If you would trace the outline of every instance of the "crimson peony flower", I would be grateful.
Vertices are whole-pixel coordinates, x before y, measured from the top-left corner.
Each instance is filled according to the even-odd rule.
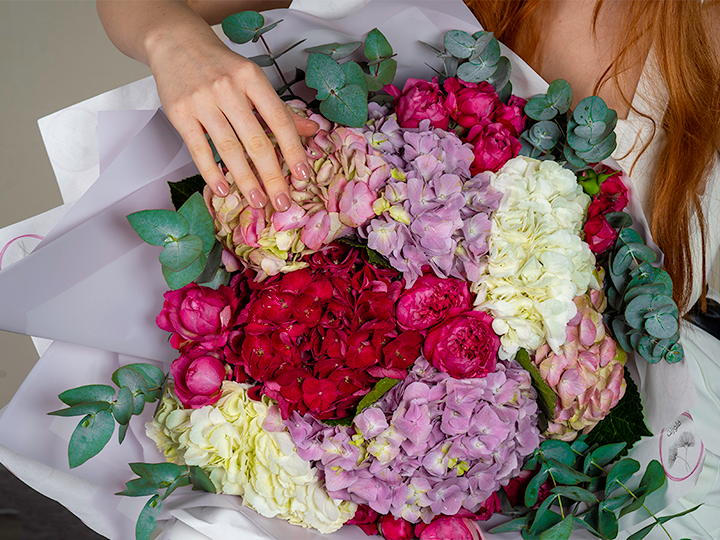
[[[453,278],[442,279],[428,272],[419,278],[411,288],[403,292],[397,304],[397,318],[399,325],[403,328],[415,330],[424,334],[430,328],[445,319],[471,309],[472,305],[467,281]]]
[[[472,144],[475,157],[470,169],[473,175],[488,171],[496,172],[509,160],[518,156],[521,146],[514,128],[508,123],[501,120],[494,122],[485,120],[472,127],[464,140]]]
[[[220,387],[226,376],[225,366],[216,353],[211,352],[199,347],[193,347],[183,352],[171,365],[171,374],[175,382],[175,393],[185,406],[194,409],[213,404],[220,398]]]
[[[451,117],[462,127],[471,128],[486,119],[493,118],[497,109],[504,106],[501,102],[495,89],[487,82],[476,83],[466,82],[456,77],[446,79],[443,86],[447,96],[443,104]],[[513,111],[508,111],[508,115]]]
[[[430,120],[432,127],[447,130],[449,123],[448,112],[443,102],[444,98],[436,77],[431,81],[409,78],[401,91],[393,85],[387,86],[383,89],[396,98],[398,123],[404,128],[417,128],[422,120]]]
[[[401,518],[397,518],[389,514],[380,516],[378,523],[378,527],[379,531],[386,540],[411,540],[414,538],[413,525],[409,522]]]
[[[495,370],[500,341],[492,328],[493,319],[488,313],[479,311],[470,311],[448,319],[428,332],[424,346],[424,354],[428,361],[437,369],[444,372],[457,379],[483,377]]]
[[[379,516],[379,514],[366,505],[359,505],[353,518],[346,522],[346,524],[353,525],[358,525],[368,536],[377,535],[379,532],[377,523]]]

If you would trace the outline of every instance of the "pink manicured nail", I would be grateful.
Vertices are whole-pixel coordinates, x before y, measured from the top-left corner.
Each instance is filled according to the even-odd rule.
[[[229,186],[227,184],[223,183],[219,183],[216,187],[216,193],[221,196],[227,196],[230,192]]]
[[[264,194],[259,190],[256,189],[250,192],[249,199],[250,203],[252,207],[259,208],[263,208],[266,203],[266,198]]]
[[[285,193],[281,193],[275,197],[275,207],[279,212],[283,212],[290,208],[291,202],[289,196]]]
[[[310,169],[307,163],[299,163],[295,169],[297,178],[304,181],[308,180],[310,177]]]

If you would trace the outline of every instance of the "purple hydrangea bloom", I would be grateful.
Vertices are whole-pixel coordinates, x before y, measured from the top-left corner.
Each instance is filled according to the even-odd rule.
[[[487,238],[491,229],[490,215],[498,206],[503,195],[490,186],[490,176],[486,174],[471,177],[470,168],[474,156],[470,145],[464,143],[452,132],[431,128],[428,121],[421,122],[418,128],[399,128],[394,114],[388,116],[385,108],[372,106],[370,120],[363,129],[368,143],[383,154],[383,158],[396,169],[381,191],[381,196],[373,206],[376,217],[358,229],[358,235],[368,239],[369,246],[387,257],[395,268],[402,272],[408,289],[421,274],[423,267],[428,266],[440,277],[455,277],[477,282],[484,267],[488,246]]]
[[[518,474],[524,457],[530,454],[539,444],[536,397],[528,374],[516,362],[499,360],[496,371],[486,377],[458,380],[436,370],[421,356],[410,370],[408,376],[394,387],[380,400],[355,417],[353,426],[326,426],[309,415],[294,414],[286,422],[301,457],[310,460],[325,476],[330,497],[368,505],[378,513],[389,513],[412,522],[429,521],[438,514],[454,515],[462,508],[475,512],[490,495]]]

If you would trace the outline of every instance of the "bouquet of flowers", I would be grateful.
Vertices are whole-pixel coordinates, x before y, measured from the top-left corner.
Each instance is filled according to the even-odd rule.
[[[651,462],[631,489],[628,482],[641,466],[625,454],[647,431],[637,388],[623,367],[632,350],[653,363],[683,359],[671,282],[623,210],[629,198],[626,174],[602,163],[614,150],[616,114],[597,97],[585,99],[571,112],[572,92],[566,81],[554,81],[544,95],[513,95],[510,62],[491,33],[450,31],[431,47],[439,57],[438,76],[392,85],[397,65],[390,42],[376,29],[364,41],[309,48],[306,69],[278,90],[296,112],[318,122],[319,131],[304,141],[312,175],[302,182],[287,174],[293,202],[286,212],[253,208],[232,182],[228,196],[215,196],[197,175],[169,185],[175,210],[144,210],[127,216],[142,240],[162,248],[159,258],[169,288],[156,321],[178,353],[169,373],[149,364],[135,363],[119,368],[111,378],[117,387],[90,384],[60,394],[67,407],[51,414],[82,417],[68,447],[71,468],[100,453],[119,424],[119,442],[146,403],[159,402],[146,431],[168,462],[130,464],[137,476],[120,495],[151,496],[138,518],[137,539],[149,538],[166,497],[182,486],[242,497],[242,503],[259,513],[328,534],[349,523],[389,539],[479,538],[484,534],[478,523],[499,512],[511,518],[493,531],[522,531],[523,538],[568,538],[575,527],[601,538],[616,538],[619,516],[642,508],[645,497],[662,486],[666,476],[658,461]],[[271,28],[257,12],[243,12],[224,21],[223,30],[237,43],[256,40]],[[271,67],[281,55],[269,51],[253,60]],[[632,538],[645,537],[660,520],[656,519]]]

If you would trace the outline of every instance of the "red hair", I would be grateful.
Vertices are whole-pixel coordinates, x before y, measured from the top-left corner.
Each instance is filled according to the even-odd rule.
[[[665,253],[665,268],[674,281],[674,298],[682,314],[690,308],[693,278],[700,271],[703,287],[702,298],[704,306],[707,265],[703,248],[702,268],[693,268],[691,262],[691,234],[698,233],[705,246],[706,226],[702,206],[702,197],[706,189],[720,131],[720,62],[717,55],[718,44],[713,42],[709,27],[715,19],[707,16],[720,2],[642,0],[623,2],[624,12],[618,34],[624,38],[615,44],[614,58],[595,85],[595,94],[606,83],[615,84],[626,104],[633,106],[618,84],[619,76],[638,61],[638,48],[648,40],[653,45],[662,78],[657,84],[666,87],[669,101],[659,126],[667,138],[658,156],[653,173],[650,221],[653,238]],[[537,58],[538,46],[541,42],[539,22],[542,17],[542,0],[465,0],[483,26],[523,57],[532,62]],[[597,22],[604,0],[598,0],[595,7],[593,25]],[[699,230],[694,230],[694,218],[699,225]]]

